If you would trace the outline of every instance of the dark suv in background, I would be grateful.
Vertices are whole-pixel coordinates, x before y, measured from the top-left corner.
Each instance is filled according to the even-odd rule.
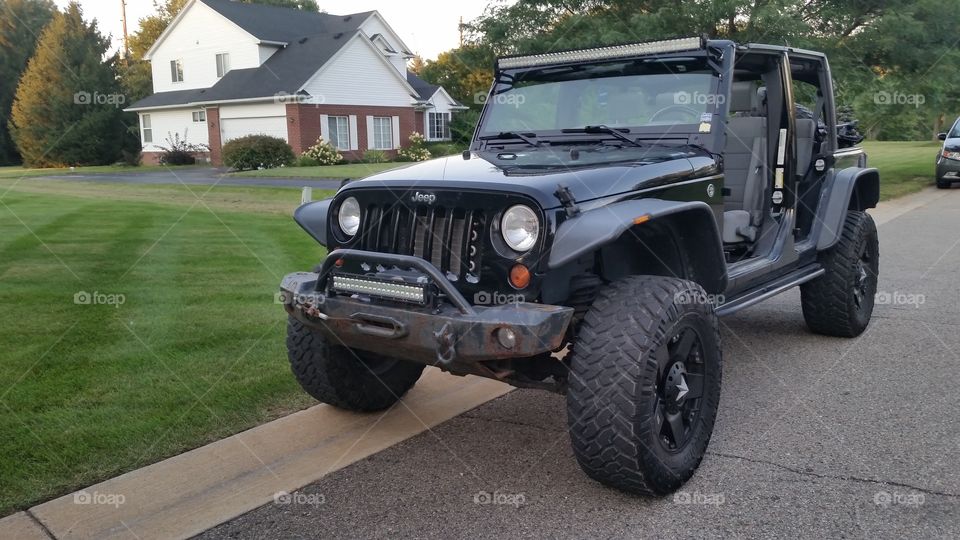
[[[936,166],[936,178],[937,188],[946,189],[950,187],[952,183],[960,181],[960,117],[954,123],[949,132],[939,134],[939,139],[945,141],[937,157]]]

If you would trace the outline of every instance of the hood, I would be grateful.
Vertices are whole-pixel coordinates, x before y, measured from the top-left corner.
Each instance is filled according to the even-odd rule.
[[[495,158],[472,152],[470,159],[457,155],[414,164],[374,175],[348,184],[343,190],[407,187],[424,189],[471,190],[488,192],[495,191],[517,193],[535,199],[542,208],[550,209],[561,205],[555,194],[560,185],[567,187],[578,203],[649,188],[716,173],[719,169],[716,160],[705,152],[696,151],[681,155],[662,157],[656,161],[636,161],[593,165],[581,167],[570,166],[554,167],[521,168],[495,163]]]

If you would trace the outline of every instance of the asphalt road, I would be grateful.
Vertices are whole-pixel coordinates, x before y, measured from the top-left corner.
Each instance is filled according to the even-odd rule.
[[[59,180],[85,182],[149,184],[227,185],[232,186],[256,186],[300,188],[310,186],[319,189],[338,189],[343,181],[339,179],[310,179],[258,177],[254,178],[234,177],[225,174],[223,170],[211,168],[199,168],[197,169],[174,170],[129,174],[117,173],[71,174],[30,177],[23,178],[21,182]]]
[[[723,320],[725,364],[721,410],[709,451],[695,476],[678,495],[659,499],[625,495],[589,480],[577,467],[567,440],[563,397],[520,389],[331,475],[295,493],[206,532],[201,538],[546,537],[657,537],[871,537],[960,537],[960,404],[955,387],[960,380],[960,284],[956,277],[960,262],[960,190],[880,226],[881,274],[878,305],[868,332],[854,340],[819,337],[806,331],[796,290]]]

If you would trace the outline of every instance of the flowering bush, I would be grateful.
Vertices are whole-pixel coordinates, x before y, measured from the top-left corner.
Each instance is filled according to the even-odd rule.
[[[410,145],[398,151],[398,159],[402,161],[411,161],[416,162],[428,160],[432,157],[430,152],[426,147],[426,142],[424,136],[418,132],[414,132],[409,136]]]
[[[320,137],[315,144],[306,150],[301,156],[314,161],[321,165],[334,165],[343,161],[343,157],[336,148],[329,143],[325,141]]]

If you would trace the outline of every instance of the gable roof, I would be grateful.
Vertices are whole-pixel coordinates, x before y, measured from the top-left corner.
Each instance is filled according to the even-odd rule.
[[[157,93],[138,101],[125,110],[137,110],[151,108],[195,105],[216,102],[263,99],[273,99],[286,95],[293,96],[351,41],[359,38],[369,47],[376,49],[360,30],[348,34],[322,34],[303,37],[283,48],[268,59],[264,64],[257,68],[231,70],[212,87],[188,90]],[[381,57],[387,68],[402,81],[402,75]],[[420,92],[410,85],[411,97],[416,98],[412,92]]]
[[[362,23],[375,12],[370,11],[341,16],[260,4],[249,4],[227,0],[199,0],[209,7],[261,41],[284,43],[290,43],[301,37],[325,33],[350,32],[357,30]]]
[[[407,71],[407,79],[409,83],[414,89],[417,92],[419,100],[424,101],[429,101],[440,87],[429,83],[420,78],[420,77],[411,71]]]

